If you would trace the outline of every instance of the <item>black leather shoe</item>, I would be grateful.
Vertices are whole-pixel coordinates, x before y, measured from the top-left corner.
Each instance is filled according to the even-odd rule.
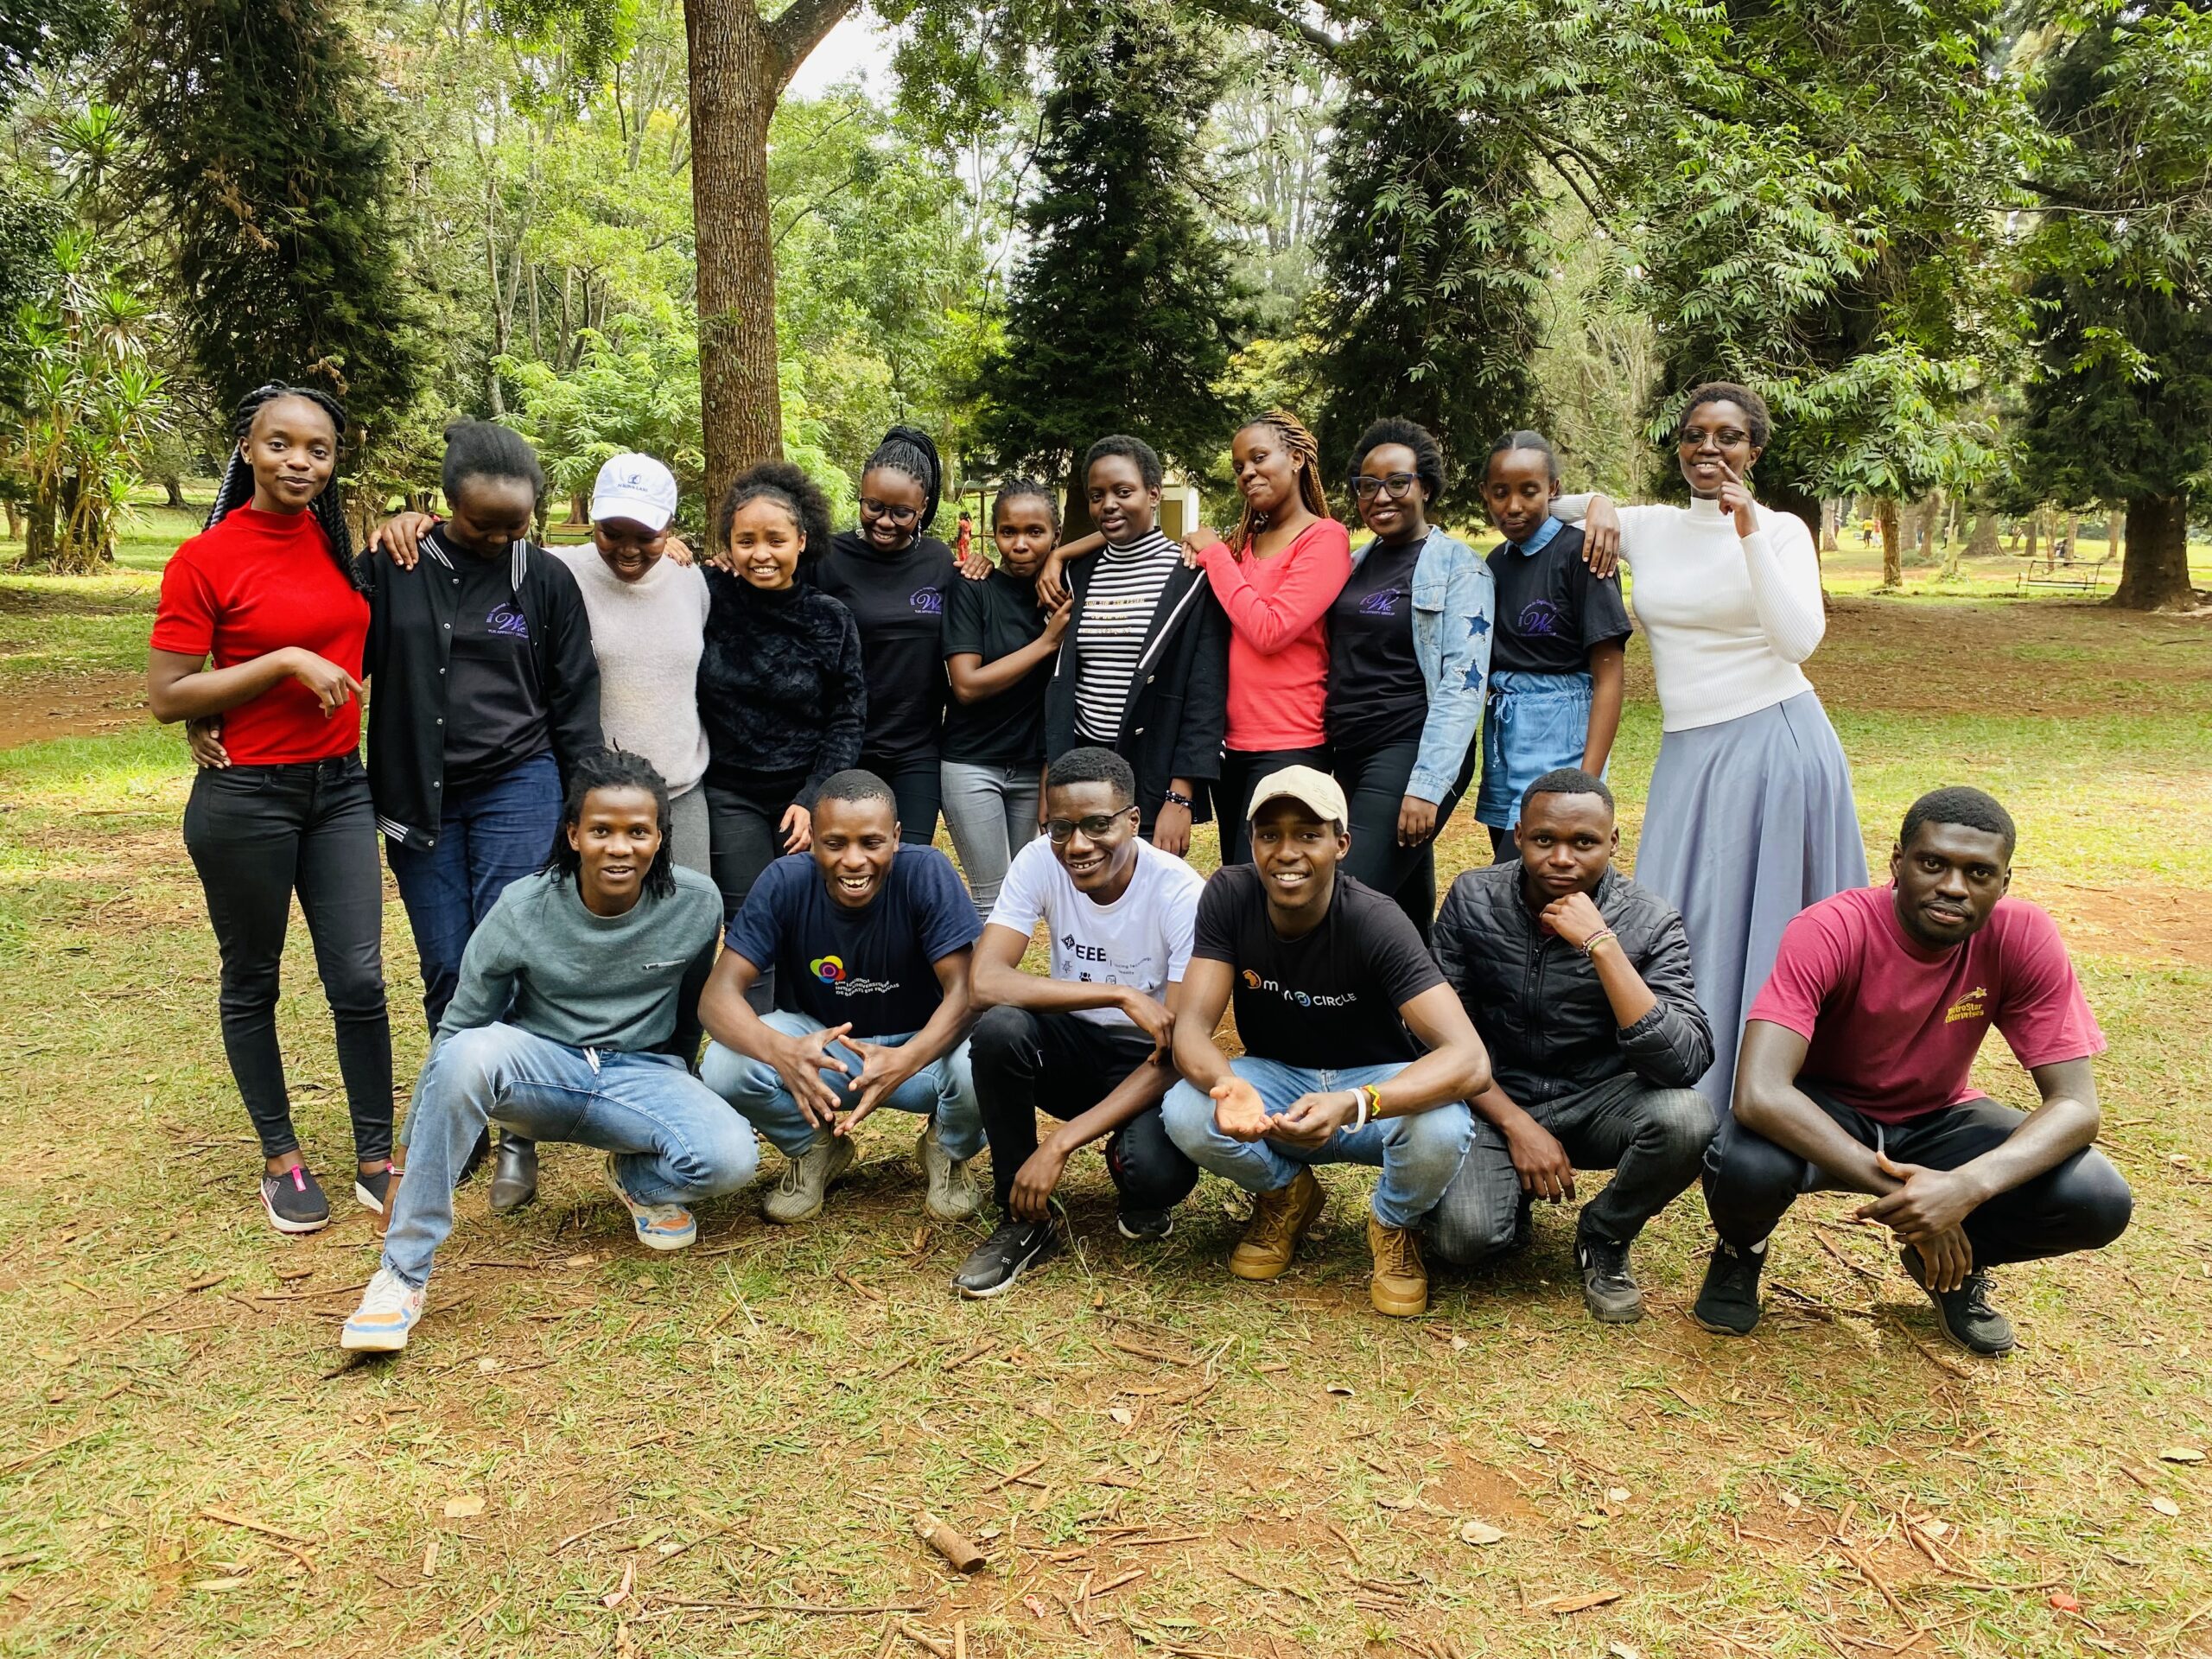
[[[537,1196],[538,1166],[536,1141],[509,1134],[503,1135],[493,1159],[493,1171],[488,1190],[489,1209],[497,1215],[510,1212],[531,1202]]]

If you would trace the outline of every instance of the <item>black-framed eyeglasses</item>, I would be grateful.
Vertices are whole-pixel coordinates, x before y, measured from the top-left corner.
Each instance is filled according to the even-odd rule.
[[[1089,815],[1078,819],[1055,817],[1047,821],[1045,830],[1049,839],[1054,845],[1066,845],[1079,828],[1087,841],[1098,842],[1111,835],[1121,820],[1135,813],[1137,810],[1134,805],[1114,813]]]
[[[1416,474],[1400,472],[1379,477],[1367,474],[1358,475],[1354,481],[1354,492],[1360,499],[1369,499],[1382,493],[1393,499],[1402,499],[1411,492],[1419,481]]]
[[[919,510],[914,507],[896,505],[868,498],[863,498],[859,504],[862,512],[869,517],[884,519],[894,524],[902,525],[916,522],[919,517]]]

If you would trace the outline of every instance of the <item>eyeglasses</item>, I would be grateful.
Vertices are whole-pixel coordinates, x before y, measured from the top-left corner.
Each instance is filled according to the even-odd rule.
[[[916,522],[919,517],[919,509],[896,505],[864,497],[859,504],[862,512],[870,518],[881,518],[899,526]]]
[[[1122,819],[1135,813],[1136,808],[1133,806],[1112,814],[1089,815],[1080,819],[1052,818],[1046,825],[1046,836],[1054,845],[1065,845],[1079,828],[1087,841],[1099,842],[1109,836]]]
[[[1385,494],[1394,499],[1404,498],[1419,481],[1416,474],[1400,472],[1380,477],[1363,474],[1355,479],[1353,486],[1356,495],[1363,500],[1379,494]]]

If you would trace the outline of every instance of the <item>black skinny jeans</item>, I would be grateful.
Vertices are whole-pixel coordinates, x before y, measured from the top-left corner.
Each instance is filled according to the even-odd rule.
[[[942,804],[941,763],[938,756],[902,767],[887,766],[879,757],[861,756],[859,767],[874,772],[891,786],[897,804],[901,842],[907,844],[933,845]]]
[[[358,1160],[370,1163],[390,1156],[393,1122],[390,1023],[381,961],[383,896],[374,810],[364,767],[357,754],[317,762],[200,770],[182,819],[185,842],[203,886],[221,961],[219,1018],[228,1061],[267,1158],[297,1150],[276,1022],[282,957],[295,893],[308,928],[333,1021]]]
[[[1365,885],[1392,898],[1427,941],[1436,909],[1435,842],[1468,786],[1479,751],[1471,741],[1455,782],[1438,806],[1434,833],[1421,847],[1401,847],[1396,837],[1399,813],[1418,754],[1421,739],[1418,734],[1361,753],[1335,752],[1333,774],[1347,796],[1351,848],[1341,868]]]
[[[1963,1222],[1976,1269],[2102,1248],[2124,1232],[2132,1215],[2132,1192],[2116,1168],[2093,1147],[2074,1154],[2051,1169],[1975,1208]],[[1820,1169],[1808,1161],[1748,1130],[1732,1116],[1724,1119],[1706,1155],[1704,1183],[1708,1210],[1720,1239],[1743,1249],[1764,1241],[1800,1193],[1829,1188]],[[2007,1139],[2025,1115],[1986,1098],[1975,1098],[1897,1125],[1884,1125],[1814,1091],[1804,1090],[1829,1116],[1866,1147],[1880,1144],[1891,1160],[1949,1171],[1971,1161]]]
[[[1223,867],[1249,861],[1250,798],[1256,785],[1274,772],[1293,766],[1306,766],[1325,772],[1329,770],[1328,750],[1320,748],[1264,751],[1224,750],[1214,791],[1214,813],[1220,836],[1220,861]]]
[[[1007,1216],[1015,1175],[1038,1147],[1035,1113],[1039,1108],[1065,1122],[1085,1113],[1152,1056],[1153,1044],[1132,1026],[1107,1026],[1069,1013],[1034,1011],[1003,1006],[987,1011],[973,1030],[969,1051],[975,1088],[991,1153],[995,1195],[1001,1213]],[[1168,1211],[1190,1193],[1198,1179],[1198,1168],[1169,1140],[1157,1103],[1116,1129],[1106,1143],[1107,1163],[1124,1214]]]

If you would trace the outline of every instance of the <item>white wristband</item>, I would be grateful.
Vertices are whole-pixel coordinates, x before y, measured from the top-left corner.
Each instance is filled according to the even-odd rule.
[[[1363,1089],[1352,1090],[1356,1103],[1356,1119],[1352,1127],[1355,1131],[1363,1130],[1369,1122],[1370,1098],[1366,1091]]]

